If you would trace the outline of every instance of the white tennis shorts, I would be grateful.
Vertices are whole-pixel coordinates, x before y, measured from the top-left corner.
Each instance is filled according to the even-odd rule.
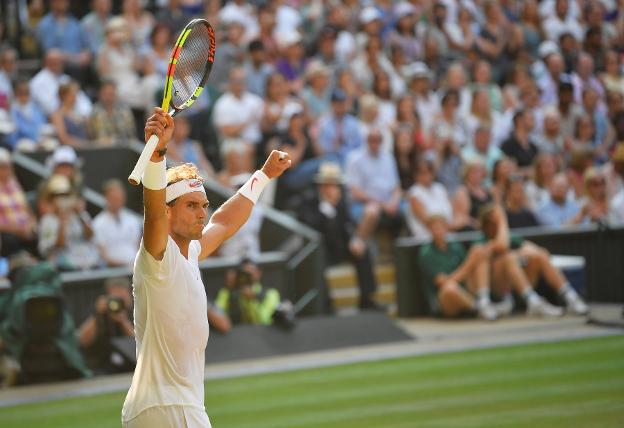
[[[129,421],[122,423],[123,428],[211,428],[210,421],[206,412],[192,407],[173,405],[168,406],[157,406],[146,409]]]

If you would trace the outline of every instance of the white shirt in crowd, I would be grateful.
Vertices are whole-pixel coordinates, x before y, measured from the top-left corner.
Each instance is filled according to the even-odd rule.
[[[138,217],[132,214],[126,210],[122,209],[119,213],[118,217],[107,210],[103,211],[94,218],[93,225],[96,245],[102,248],[105,252],[108,258],[120,265],[127,265],[131,266],[134,262],[139,246],[142,230],[142,224]]]
[[[259,142],[261,138],[261,132],[260,123],[263,113],[264,103],[262,99],[256,95],[249,92],[243,93],[240,99],[230,92],[227,92],[216,101],[214,109],[214,122],[217,128],[222,128],[223,126],[244,124],[246,125],[240,136],[244,140],[249,143],[255,144]]]
[[[50,115],[56,111],[60,106],[60,102],[58,94],[58,90],[61,83],[70,79],[68,75],[56,75],[44,67],[35,75],[30,82],[30,92],[33,99],[42,109],[46,115]],[[92,103],[84,92],[80,90],[77,95],[75,110],[78,115],[85,117],[90,115],[92,108]]]
[[[422,206],[425,210],[427,216],[436,215],[442,215],[450,224],[453,216],[453,209],[445,187],[441,183],[435,182],[430,187],[426,187],[419,184],[414,184],[408,191],[409,198],[415,198]],[[430,239],[431,235],[428,229],[414,214],[410,207],[407,211],[406,221],[412,235],[419,239],[425,240]]]
[[[395,162],[393,156],[387,151],[381,150],[377,156],[373,156],[367,147],[363,147],[352,152],[348,155],[346,163],[346,180],[350,188],[355,187],[366,193],[371,198],[379,202],[384,203],[389,202],[395,189],[399,187],[399,180]]]
[[[136,417],[141,417],[141,412],[154,407],[182,406],[190,411],[205,415],[204,400],[204,380],[205,350],[209,334],[207,314],[207,299],[197,260],[201,250],[200,241],[191,241],[188,252],[188,259],[182,255],[177,244],[169,235],[163,260],[158,261],[146,250],[142,240],[136,257],[133,279],[133,291],[135,299],[134,316],[137,362],[131,385],[122,409],[122,421],[126,423]],[[206,415],[204,427],[211,426]]]
[[[222,244],[219,251],[222,256],[227,257],[247,257],[253,260],[257,260],[261,253],[260,246],[260,233],[264,216],[264,212],[261,205],[255,205],[246,223],[231,237]]]

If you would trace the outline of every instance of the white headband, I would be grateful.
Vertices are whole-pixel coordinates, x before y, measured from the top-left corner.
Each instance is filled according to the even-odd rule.
[[[193,192],[201,192],[206,194],[202,181],[197,179],[185,179],[172,184],[166,187],[166,203],[169,203],[175,199],[185,194]]]

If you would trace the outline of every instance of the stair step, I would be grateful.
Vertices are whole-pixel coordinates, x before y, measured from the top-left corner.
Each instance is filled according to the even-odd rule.
[[[325,273],[326,280],[330,289],[343,288],[348,288],[357,286],[357,274],[354,267],[351,265],[345,264],[328,268]],[[386,264],[375,267],[375,273],[376,279],[379,284],[386,283],[395,283],[395,270],[393,264]]]
[[[356,287],[342,288],[329,290],[332,303],[335,308],[342,308],[352,306],[357,306],[359,302],[359,291]],[[396,289],[394,284],[379,284],[374,298],[376,302],[385,305],[395,303],[396,297]]]

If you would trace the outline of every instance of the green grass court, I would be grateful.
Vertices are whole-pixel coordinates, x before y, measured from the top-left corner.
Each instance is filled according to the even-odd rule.
[[[624,427],[624,336],[611,337],[422,356],[326,368],[212,381],[206,383],[206,405],[214,428],[252,428],[355,427],[359,428],[450,427]],[[120,426],[120,411],[125,392],[83,398],[55,401],[0,409],[0,424],[1,428],[64,427],[97,428]]]

